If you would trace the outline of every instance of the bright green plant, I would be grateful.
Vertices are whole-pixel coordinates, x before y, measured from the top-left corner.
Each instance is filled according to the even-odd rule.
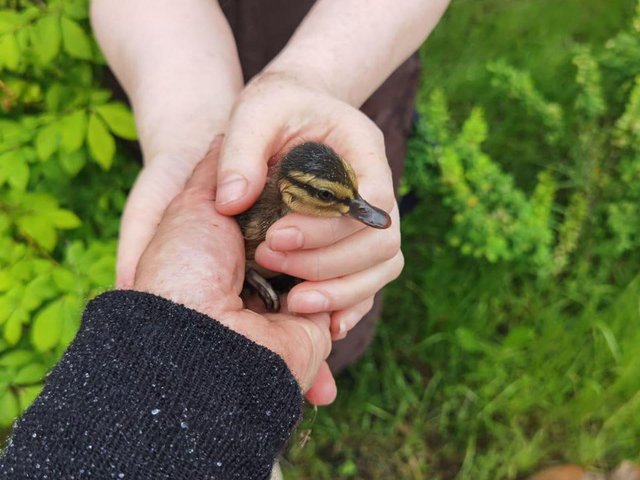
[[[131,112],[124,104],[111,100],[111,92],[99,87],[104,62],[88,29],[86,0],[56,0],[48,2],[2,2],[0,11],[0,426],[8,426],[29,404],[39,391],[45,374],[56,362],[77,331],[83,306],[89,298],[113,284],[115,237],[117,219],[134,172],[131,167],[117,164],[117,137],[129,140],[137,138]]]
[[[419,124],[412,145],[412,162],[408,165],[410,184],[423,196],[435,191],[442,195],[442,202],[450,208],[453,213],[451,227],[448,234],[449,243],[466,255],[485,258],[490,262],[518,259],[535,264],[544,269],[550,262],[550,247],[552,236],[549,225],[554,186],[550,175],[542,175],[538,190],[530,200],[514,185],[513,178],[506,173],[480,149],[488,133],[487,125],[480,109],[474,109],[459,133],[454,135],[449,128],[450,121],[442,92],[435,91],[421,113],[429,120]]]

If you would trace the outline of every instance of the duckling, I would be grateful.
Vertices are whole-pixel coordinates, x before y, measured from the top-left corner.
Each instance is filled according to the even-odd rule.
[[[359,195],[356,176],[351,166],[328,146],[320,143],[308,142],[294,147],[283,157],[281,161],[270,169],[269,177],[262,194],[250,209],[236,217],[245,240],[246,268],[245,282],[255,289],[269,311],[278,311],[280,307],[278,295],[267,279],[271,279],[282,274],[267,270],[255,263],[255,249],[265,240],[267,231],[271,225],[290,212],[319,217],[332,217],[349,216],[373,228],[385,229],[391,225],[391,219],[385,211],[370,204]]]

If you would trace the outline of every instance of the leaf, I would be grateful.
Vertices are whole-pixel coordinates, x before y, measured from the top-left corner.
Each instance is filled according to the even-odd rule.
[[[18,309],[13,312],[9,317],[5,324],[4,329],[4,337],[7,342],[11,345],[16,345],[22,336],[23,324],[25,320],[28,320],[28,314],[22,310]]]
[[[60,343],[61,344],[66,347],[75,337],[80,326],[80,322],[82,311],[83,302],[78,296],[69,294],[64,297],[63,309],[62,307],[64,321],[61,334]]]
[[[97,112],[105,122],[111,131],[118,136],[126,139],[133,140],[137,139],[137,134],[133,116],[129,109],[122,103],[109,103],[96,107]]]
[[[17,156],[15,151],[9,151],[0,155],[0,186],[2,186],[8,179],[10,165],[14,160]]]
[[[68,154],[76,151],[82,147],[86,135],[87,123],[86,112],[82,110],[78,110],[64,117],[60,122],[60,127],[62,135],[61,144],[61,151]]]
[[[59,294],[59,292],[49,273],[44,273],[37,276],[26,285],[22,296],[21,307],[26,311],[31,312],[41,305],[43,301],[51,298]]]
[[[100,105],[104,104],[109,101],[113,94],[111,91],[102,89],[91,90],[89,100],[91,105]]]
[[[80,25],[75,21],[67,17],[62,16],[61,19],[62,37],[64,49],[71,57],[86,60],[90,60],[92,57],[92,47],[88,35]]]
[[[57,287],[62,291],[66,292],[71,291],[75,288],[76,284],[76,278],[74,274],[69,270],[62,267],[58,267],[52,272],[53,280]]]
[[[41,161],[47,161],[58,148],[60,139],[60,133],[56,124],[49,124],[38,131],[35,141],[35,146],[37,154]]]
[[[615,335],[609,326],[605,323],[601,321],[597,321],[594,326],[600,331],[607,345],[616,364],[619,363],[622,355],[618,341],[616,339]]]
[[[7,120],[0,117],[0,137],[3,142],[3,148],[13,148],[18,146],[32,137],[31,129],[23,124],[16,122]]]
[[[86,161],[85,153],[82,151],[77,151],[70,154],[64,154],[60,155],[59,160],[61,165],[65,172],[66,172],[72,177],[76,176],[85,165]]]
[[[485,350],[485,347],[482,341],[478,339],[474,332],[465,328],[456,328],[455,335],[457,341],[456,343],[460,346],[462,350],[469,352],[479,352]]]
[[[42,258],[34,258],[32,261],[32,265],[34,274],[41,276],[49,275],[52,272],[55,265],[55,260],[50,260]],[[48,281],[47,284],[52,286],[52,283]]]
[[[21,300],[20,307],[26,311],[31,312],[38,308],[46,298],[49,298],[57,293],[54,289],[51,288],[51,280],[49,275],[42,276],[39,276],[29,282],[25,289]]]
[[[19,306],[21,298],[23,297],[24,287],[16,280],[14,280],[14,286],[5,294],[0,297],[0,325],[7,321]]]
[[[32,363],[21,368],[15,376],[12,383],[17,384],[28,384],[38,382],[42,380],[46,374],[48,370],[43,364],[39,363]]]
[[[63,86],[59,83],[55,83],[50,86],[46,92],[45,97],[45,101],[46,107],[49,111],[54,112],[58,111],[61,105],[64,92]]]
[[[18,43],[15,35],[9,33],[0,36],[0,67],[5,66],[10,70],[17,70],[20,59],[20,52]]]
[[[27,258],[23,258],[19,260],[12,266],[11,271],[12,275],[18,280],[23,281],[27,281],[33,276],[32,267],[33,265],[31,260]],[[16,301],[20,299],[23,293],[24,287],[19,283],[7,294],[12,296]],[[22,249],[16,249],[12,252],[16,258],[24,255],[27,246],[23,244],[18,244],[24,248]]]
[[[82,269],[84,266],[83,257],[84,259],[84,251],[83,244],[79,241],[74,241],[67,245],[65,255],[67,263],[75,267],[75,269]]]
[[[13,312],[16,307],[16,302],[9,294],[0,296],[0,325],[7,321]]]
[[[36,22],[31,30],[31,41],[35,52],[41,64],[46,65],[50,63],[60,52],[61,40],[61,33],[59,17],[54,15],[48,15],[41,18]]]
[[[56,199],[50,195],[45,193],[30,193],[21,200],[24,208],[33,212],[37,212],[41,214],[46,214],[57,209],[58,207],[58,203]]]
[[[62,209],[58,209],[50,214],[49,217],[55,226],[56,227],[62,229],[71,229],[76,228],[82,224],[81,220],[71,211]]]
[[[5,367],[12,367],[14,368],[19,367],[31,362],[34,358],[34,352],[30,350],[21,349],[19,350],[14,350],[7,353],[0,357],[0,366]]]
[[[6,291],[12,287],[14,282],[14,280],[12,276],[8,271],[4,270],[0,270],[0,292],[2,292]]]
[[[3,391],[5,392],[0,392],[0,425],[4,427],[9,427],[14,421],[17,417],[19,413],[18,406],[18,402],[16,398],[12,392],[8,390]]]
[[[88,143],[90,152],[92,156],[101,167],[105,170],[109,170],[112,164],[115,151],[115,142],[112,136],[107,129],[103,121],[94,113],[89,117],[88,136]]]
[[[30,171],[25,159],[17,155],[16,155],[13,162],[7,166],[7,180],[10,186],[19,191],[25,191],[29,181]]]
[[[18,309],[15,309],[11,316],[10,316],[8,321],[12,321],[19,322],[24,325],[28,323],[30,319],[28,312],[20,307],[16,308]]]
[[[33,323],[31,333],[31,342],[37,350],[43,352],[51,349],[59,344],[63,323],[63,299],[61,298],[53,302],[39,312]]]
[[[56,244],[57,240],[57,235],[52,223],[48,218],[38,215],[26,215],[19,218],[17,222],[18,227],[22,234],[30,238],[47,251],[52,251]]]
[[[33,4],[28,4],[24,1],[24,6],[25,8],[21,10],[23,21],[27,22],[31,22],[37,18],[41,15],[41,10]]]
[[[97,286],[105,287],[113,285],[114,281],[115,264],[113,257],[104,257],[92,264],[87,273],[92,282]]]
[[[76,19],[80,20],[84,19],[88,17],[88,2],[85,0],[64,0],[63,5],[64,12],[70,17]]]
[[[0,213],[0,237],[5,237],[3,238],[8,239],[7,234],[10,227],[12,223],[9,218],[9,216],[5,213]]]
[[[21,26],[22,20],[21,15],[14,11],[8,9],[0,10],[0,35],[11,32],[15,30]]]
[[[19,403],[21,411],[25,411],[33,402],[38,396],[41,392],[44,386],[42,385],[38,385],[34,386],[30,386],[21,388],[18,393]]]

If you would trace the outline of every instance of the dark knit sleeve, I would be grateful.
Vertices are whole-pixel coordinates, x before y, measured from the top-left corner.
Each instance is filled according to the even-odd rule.
[[[128,291],[113,291],[99,296],[87,306],[80,331],[58,365],[49,376],[43,392],[17,423],[4,456],[0,458],[0,477],[15,479],[186,479],[269,478],[272,463],[285,444],[301,414],[302,399],[299,387],[283,360],[273,352],[252,342],[204,315],[150,294]]]

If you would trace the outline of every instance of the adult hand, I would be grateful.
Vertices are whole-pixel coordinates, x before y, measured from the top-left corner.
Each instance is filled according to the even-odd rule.
[[[121,219],[116,267],[116,284],[118,288],[128,288],[132,286],[139,258],[154,235],[165,210],[169,204],[184,188],[195,167],[210,146],[214,132],[201,132],[200,125],[207,125],[204,118],[202,123],[182,135],[178,131],[172,139],[175,144],[166,149],[159,150],[158,154],[146,160],[127,199],[126,205]],[[168,114],[165,124],[177,120],[176,113]],[[191,124],[191,120],[185,123]]]
[[[360,193],[366,200],[390,213],[393,222],[389,229],[379,230],[367,227],[349,218],[314,218],[291,214],[276,222],[268,231],[266,240],[256,251],[256,261],[266,268],[307,280],[293,288],[288,296],[288,309],[303,314],[333,311],[331,330],[334,339],[341,338],[370,310],[375,293],[398,276],[403,266],[400,242],[399,220],[390,171],[386,158],[383,136],[375,124],[357,109],[331,95],[319,82],[288,72],[267,71],[248,84],[236,103],[230,118],[218,168],[218,190],[216,209],[222,214],[235,215],[249,208],[260,194],[265,183],[269,162],[303,140],[322,142],[330,146],[351,164],[357,174]]]
[[[240,295],[243,285],[245,265],[244,260],[244,243],[236,221],[217,212],[214,205],[217,161],[220,141],[216,141],[208,155],[197,167],[184,190],[172,200],[165,212],[154,236],[140,259],[135,275],[134,288],[161,296],[210,316],[236,332],[277,353],[283,358],[311,402],[317,404],[331,403],[336,395],[335,384],[325,361],[331,350],[328,314],[296,316],[287,313],[267,314],[262,315],[244,308]]]

